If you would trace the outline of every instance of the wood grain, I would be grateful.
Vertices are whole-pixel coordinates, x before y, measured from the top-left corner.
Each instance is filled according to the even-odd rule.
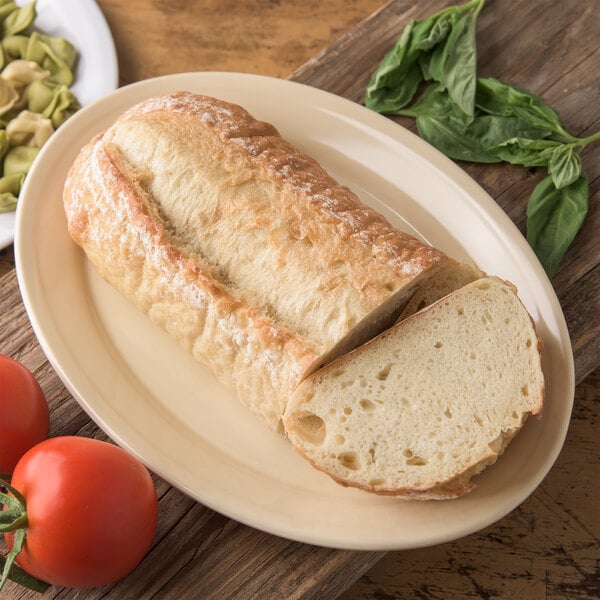
[[[193,3],[182,0],[138,0],[134,3],[117,0],[99,0],[114,36],[118,52],[121,81],[125,83],[176,72],[224,70],[263,74],[284,77],[381,6],[382,0],[336,0],[325,2],[317,0],[252,0],[245,2],[234,0],[205,0]]]
[[[404,598],[585,599],[599,597],[598,407],[600,341],[598,212],[600,160],[596,145],[583,155],[590,181],[590,212],[584,227],[553,280],[567,317],[576,359],[578,385],[572,422],[563,452],[541,487],[513,513],[481,532],[449,544],[401,553],[371,553],[344,552],[295,543],[245,527],[205,508],[155,476],[160,508],[159,528],[151,552],[130,576],[114,585],[85,592],[52,587],[41,596],[9,584],[2,593],[2,598],[121,599],[179,598],[260,599],[332,599],[344,592],[343,600]],[[395,0],[382,7],[379,0],[280,1],[250,0],[246,3],[212,0],[195,3],[178,0],[98,0],[116,39],[122,84],[162,74],[196,70],[233,70],[291,77],[360,102],[370,74],[409,20],[429,15],[452,2]],[[543,0],[519,4],[508,0],[488,0],[478,22],[479,73],[492,75],[542,94],[560,113],[573,134],[587,135],[600,128],[600,91],[598,87],[600,24],[589,2]],[[33,334],[18,291],[12,247],[0,252],[0,351],[19,359],[33,371],[47,395],[52,415],[51,435],[81,435],[106,439],[70,395],[48,363]],[[523,229],[525,203],[541,173],[516,167],[461,164]],[[411,120],[396,119],[403,126],[415,130]]]

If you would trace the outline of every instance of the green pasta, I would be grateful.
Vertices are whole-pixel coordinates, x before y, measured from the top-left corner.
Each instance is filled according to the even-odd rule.
[[[76,48],[67,39],[45,35],[32,29],[37,15],[35,0],[21,7],[11,0],[0,0],[0,213],[15,210],[24,179],[40,149],[51,134],[82,106],[69,88],[73,82],[77,56]]]

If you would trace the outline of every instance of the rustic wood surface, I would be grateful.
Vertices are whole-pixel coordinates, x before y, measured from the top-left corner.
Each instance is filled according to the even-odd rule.
[[[132,575],[115,585],[84,592],[53,587],[41,596],[8,584],[2,598],[160,599],[181,598],[334,598],[340,595],[345,600],[403,598],[586,599],[600,597],[598,482],[599,328],[599,192],[600,154],[597,146],[584,153],[584,166],[590,178],[590,215],[553,281],[567,318],[575,354],[578,386],[568,439],[556,465],[536,492],[510,515],[481,532],[434,548],[386,554],[337,551],[292,542],[253,530],[212,512],[156,478],[161,520],[153,548]],[[117,47],[122,84],[161,74],[197,70],[230,70],[288,76],[360,102],[369,75],[409,20],[429,15],[451,2],[396,0],[384,6],[377,0],[343,1],[239,2],[211,0],[200,2],[98,0],[113,33]],[[479,17],[478,38],[479,71],[543,95],[559,112],[572,133],[586,136],[600,128],[599,51],[600,27],[593,2],[541,0],[519,3],[508,0],[490,0]],[[75,403],[47,362],[30,327],[17,287],[11,247],[0,252],[0,351],[22,361],[34,372],[46,392],[52,415],[51,435],[83,435],[107,439]],[[460,165],[491,194],[522,229],[525,203],[541,174],[505,166]],[[409,119],[399,122],[412,129]]]

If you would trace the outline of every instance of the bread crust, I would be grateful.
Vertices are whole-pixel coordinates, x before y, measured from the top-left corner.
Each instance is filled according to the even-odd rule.
[[[203,96],[182,92],[142,102],[124,113],[109,130],[93,139],[81,152],[70,171],[64,188],[64,203],[70,236],[81,246],[102,277],[175,338],[272,428],[281,430],[281,416],[288,398],[301,380],[338,348],[356,345],[382,330],[420,283],[444,266],[446,255],[396,229],[325,172],[316,161],[293,148],[273,126],[253,118],[241,107]]]
[[[401,488],[394,488],[376,487],[347,478],[342,477],[331,471],[319,462],[313,459],[299,447],[295,447],[296,451],[316,469],[327,475],[338,484],[344,487],[353,487],[376,495],[393,497],[402,500],[417,500],[421,501],[434,500],[450,500],[459,498],[473,491],[477,485],[471,479],[488,467],[494,464],[503,453],[510,442],[519,431],[520,427],[504,435],[500,446],[497,451],[492,451],[485,457],[445,481],[436,481],[420,487],[414,486],[408,486]],[[541,411],[541,400],[537,412]],[[521,426],[525,423],[525,417]]]
[[[201,265],[190,259],[174,244],[164,226],[152,217],[151,210],[140,191],[133,188],[108,158],[100,136],[80,154],[66,183],[65,192],[69,214],[69,233],[77,244],[85,248],[87,256],[103,277],[150,317],[155,323],[172,335],[196,358],[207,365],[223,382],[248,401],[248,406],[276,427],[280,417],[278,405],[269,402],[274,390],[286,394],[291,392],[302,375],[319,356],[315,347],[281,324],[277,324],[239,301]],[[110,227],[110,223],[128,223],[126,227]],[[109,200],[119,198],[118,204]]]

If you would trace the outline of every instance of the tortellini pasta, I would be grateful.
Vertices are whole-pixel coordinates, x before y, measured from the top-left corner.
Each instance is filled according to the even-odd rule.
[[[77,59],[77,52],[73,45],[65,39],[46,35],[32,29],[36,15],[35,1],[20,7],[12,0],[0,0],[0,130],[0,212],[14,210],[23,181],[36,155],[55,129],[81,107],[78,100],[69,88],[73,81],[73,72]]]
[[[44,117],[43,115],[26,110],[23,110],[19,115],[9,122],[6,128],[6,132],[8,136],[9,146],[32,146],[40,149],[48,139],[54,130],[51,120]]]
[[[0,115],[6,113],[12,109],[15,105],[19,99],[19,95],[11,83],[7,81],[0,77]]]
[[[33,81],[47,78],[51,73],[44,69],[35,61],[22,59],[16,59],[6,65],[1,72],[2,79],[10,83],[17,92],[21,95],[28,85],[30,85]]]

